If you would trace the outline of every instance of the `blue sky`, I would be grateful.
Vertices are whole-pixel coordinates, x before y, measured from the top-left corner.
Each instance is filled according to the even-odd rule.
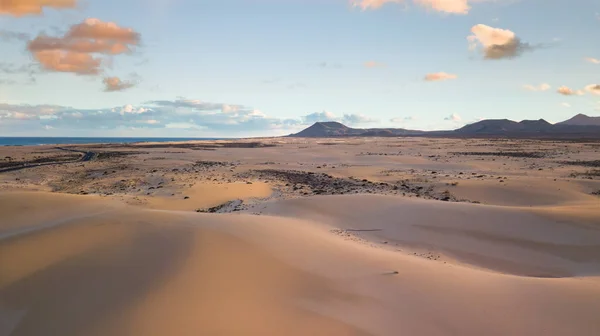
[[[356,127],[397,127],[413,129],[452,129],[483,118],[540,119],[557,122],[577,114],[600,115],[600,42],[600,2],[592,0],[387,0],[234,0],[205,1],[201,0],[17,0],[14,5],[0,5],[0,136],[248,136],[289,134],[320,120],[338,120]],[[102,61],[91,74],[73,70],[66,56],[69,52],[81,59]],[[85,52],[72,46],[83,41],[98,46],[124,46],[100,52]],[[44,43],[50,39],[56,43],[51,47]]]

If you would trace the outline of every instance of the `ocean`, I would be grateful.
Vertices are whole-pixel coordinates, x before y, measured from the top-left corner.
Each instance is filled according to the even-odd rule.
[[[115,137],[0,137],[0,146],[27,146],[46,145],[71,144],[109,143],[111,144],[145,142],[159,142],[180,141],[203,140],[222,140],[226,138],[144,138],[122,137],[123,138]]]

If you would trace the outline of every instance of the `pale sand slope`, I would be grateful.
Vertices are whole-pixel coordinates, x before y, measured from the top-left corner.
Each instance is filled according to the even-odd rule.
[[[0,239],[0,335],[591,335],[600,333],[600,283],[597,277],[550,279],[508,275],[422,259],[341,239],[329,233],[326,225],[312,220],[267,216],[233,215],[209,215],[181,212],[147,210],[109,205],[105,213],[90,214],[87,209],[104,206],[106,201],[83,196],[45,195],[38,193],[0,193],[0,211],[6,214],[11,203],[35,205],[38,214],[48,212],[68,218],[63,224]],[[387,216],[394,213],[392,207],[409,208],[423,214],[422,207],[434,210],[448,222],[457,221],[458,215],[443,203],[423,203],[380,197],[316,197],[295,208],[307,206],[323,212],[324,218],[344,207],[357,216],[369,207]],[[543,239],[574,245],[594,242],[593,230],[584,238],[577,227],[546,222],[549,226]],[[498,215],[492,207],[460,208],[459,212],[477,219]],[[14,230],[25,217],[14,219],[0,218],[0,233]],[[508,228],[494,228],[481,222],[472,222],[491,235],[518,233]],[[524,239],[531,239],[530,231],[544,223],[540,220],[521,230]],[[525,223],[521,217],[529,214],[506,212],[508,216]],[[467,228],[468,224],[452,223],[448,228]],[[531,252],[523,248],[523,259],[532,260]],[[472,251],[477,250],[474,236],[468,242]],[[483,250],[493,243],[482,236]],[[42,224],[45,219],[39,218],[38,223],[28,222],[28,227]],[[442,223],[427,223],[423,224],[439,228]],[[290,207],[288,203],[271,207]],[[574,266],[566,262],[561,267]]]
[[[245,201],[254,198],[264,198],[269,197],[272,193],[271,187],[265,183],[252,183],[254,184],[238,183],[215,184],[207,183],[200,183],[188,188],[183,188],[177,193],[181,194],[177,198],[165,196],[160,196],[148,198],[147,203],[143,206],[153,209],[187,211],[192,211],[217,206],[232,200],[239,199]]]
[[[484,181],[472,180],[462,181],[456,186],[448,187],[448,190],[459,199],[475,200],[487,204],[507,206],[553,206],[561,204],[592,203],[598,204],[598,197],[591,194],[590,190],[598,190],[600,183],[593,183],[597,181],[590,181],[587,183],[593,186],[584,191],[583,183],[578,184],[568,181],[554,181],[550,178],[522,177],[520,178],[512,178],[501,183],[497,180],[491,180]]]
[[[356,196],[331,196],[289,200],[263,205],[262,213],[318,221],[380,243],[385,242],[387,246],[397,248],[414,247],[439,253],[447,257],[480,267],[513,274],[540,277],[562,277],[588,275],[600,275],[600,220],[598,214],[597,202],[577,206],[579,216],[549,216],[566,207],[553,208],[547,215],[544,208],[532,208],[504,207],[462,203],[454,203],[387,196],[360,195]]]

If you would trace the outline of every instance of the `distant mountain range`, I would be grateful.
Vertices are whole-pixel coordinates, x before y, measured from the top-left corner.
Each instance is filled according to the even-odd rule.
[[[290,137],[342,137],[363,136],[386,137],[409,136],[456,137],[503,137],[526,138],[596,138],[600,139],[600,117],[591,117],[579,114],[570,119],[556,124],[552,124],[542,119],[538,120],[525,120],[517,122],[506,119],[483,120],[463,127],[457,130],[441,131],[425,131],[396,128],[374,128],[364,129],[348,127],[338,122],[318,122],[298,133],[290,135]]]
[[[600,117],[590,117],[586,115],[582,114],[578,114],[571,119],[558,123],[560,125],[565,125],[586,126],[600,126]]]

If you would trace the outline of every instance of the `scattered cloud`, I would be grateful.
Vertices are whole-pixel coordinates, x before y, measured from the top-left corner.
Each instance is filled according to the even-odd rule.
[[[571,104],[567,103],[563,103],[560,105],[566,108],[571,108]]]
[[[342,118],[342,123],[353,125],[354,124],[363,124],[376,122],[377,120],[371,118],[367,116],[360,114],[345,114]]]
[[[363,10],[372,9],[377,9],[388,3],[404,3],[404,0],[351,0],[352,5],[355,7],[359,7],[363,9]]]
[[[532,50],[535,48],[527,43],[523,43],[512,31],[496,28],[481,24],[479,24],[472,27],[471,31],[473,35],[468,36],[469,46],[469,50],[476,50],[479,44],[483,49],[484,58],[490,60],[508,59],[520,56],[523,52]]]
[[[102,60],[95,58],[89,54],[73,52],[68,52],[57,50],[43,50],[35,53],[35,57],[42,67],[46,70],[58,72],[68,72],[75,73],[79,75],[96,75],[100,73],[100,67],[102,63]]]
[[[327,111],[323,111],[321,112],[315,112],[301,117],[302,122],[306,124],[310,124],[318,122],[337,121],[338,119],[334,113]]]
[[[123,91],[130,88],[134,87],[135,85],[133,82],[123,81],[118,77],[106,77],[103,81],[103,82],[105,86],[104,92],[110,92]]]
[[[39,105],[35,106],[25,105],[13,105],[4,103],[0,103],[0,120],[39,120],[46,119],[51,116],[58,112],[61,108],[60,106],[46,105]]]
[[[0,41],[7,42],[14,41],[12,40],[21,41],[27,41],[30,39],[30,35],[26,33],[4,30],[0,30]]]
[[[141,35],[130,28],[123,28],[112,22],[105,22],[93,18],[72,26],[62,37],[51,37],[43,34],[28,42],[28,49],[44,70],[59,72],[69,72],[81,75],[96,75],[102,73],[102,66],[108,62],[97,55],[116,55],[132,51],[139,43]]]
[[[335,121],[350,125],[371,123],[376,121],[376,120],[364,115],[360,114],[345,114],[341,117],[338,117],[333,113],[329,111],[322,111],[309,114],[301,117],[301,122],[306,125],[315,123],[320,122]]]
[[[171,129],[178,129],[197,130],[202,129],[203,127],[194,123],[190,122],[176,122],[172,123],[167,123],[164,128]]]
[[[364,66],[367,68],[377,68],[386,67],[386,64],[374,61],[368,61],[364,63]]]
[[[585,58],[586,61],[593,64],[600,64],[600,59],[593,58],[589,57]]]
[[[459,122],[463,120],[462,119],[461,116],[455,113],[454,113],[449,116],[445,118],[444,119],[444,120],[449,121]]]
[[[462,0],[412,0],[416,3],[428,9],[436,11],[457,14],[466,14],[470,11],[471,7],[468,3],[474,1]]]
[[[454,74],[450,74],[445,72],[440,72],[436,73],[431,73],[426,75],[424,79],[426,81],[441,81],[450,80],[458,78],[458,76]]]
[[[215,103],[207,102],[199,100],[193,100],[180,98],[174,101],[166,100],[150,101],[145,104],[155,105],[161,107],[179,108],[196,110],[197,111],[212,111],[219,110],[226,113],[234,111],[239,111],[243,106],[231,104]]]
[[[578,95],[576,96],[584,95],[584,91],[582,90],[574,90],[566,86],[562,86],[556,91],[560,94],[567,96],[571,96]]]
[[[24,126],[29,126],[43,127],[47,125],[56,129],[119,129],[124,128],[175,129],[199,129],[211,131],[216,133],[264,131],[282,129],[295,129],[305,124],[299,119],[283,119],[270,117],[259,110],[245,106],[203,102],[196,100],[177,99],[173,101],[163,101],[149,102],[137,106],[127,105],[119,107],[98,109],[78,109],[64,106],[42,105],[14,105],[0,103],[0,122],[12,122]]]
[[[416,117],[411,116],[408,116],[404,117],[398,117],[390,119],[390,122],[393,123],[403,123],[412,121],[416,120]]]
[[[536,86],[534,85],[524,85],[523,88],[530,91],[546,91],[551,89],[551,87],[550,85],[546,83],[542,83],[542,84]]]
[[[77,0],[2,0],[0,3],[0,15],[9,15],[17,17],[27,15],[42,15],[43,9],[48,8],[60,9],[75,8]]]
[[[496,1],[494,0],[411,0],[414,4],[429,10],[440,12],[455,14],[468,14],[471,8],[471,4],[473,3],[489,1]],[[384,4],[393,3],[400,4],[405,3],[405,0],[349,0],[354,7],[358,7],[364,10],[381,8]]]
[[[585,90],[588,92],[595,95],[600,95],[600,84],[592,84],[587,86],[586,85]]]
[[[35,64],[32,63],[28,64],[24,64],[20,65],[13,63],[0,62],[0,73],[9,75],[26,74],[31,75],[35,74],[39,72],[39,67]]]

